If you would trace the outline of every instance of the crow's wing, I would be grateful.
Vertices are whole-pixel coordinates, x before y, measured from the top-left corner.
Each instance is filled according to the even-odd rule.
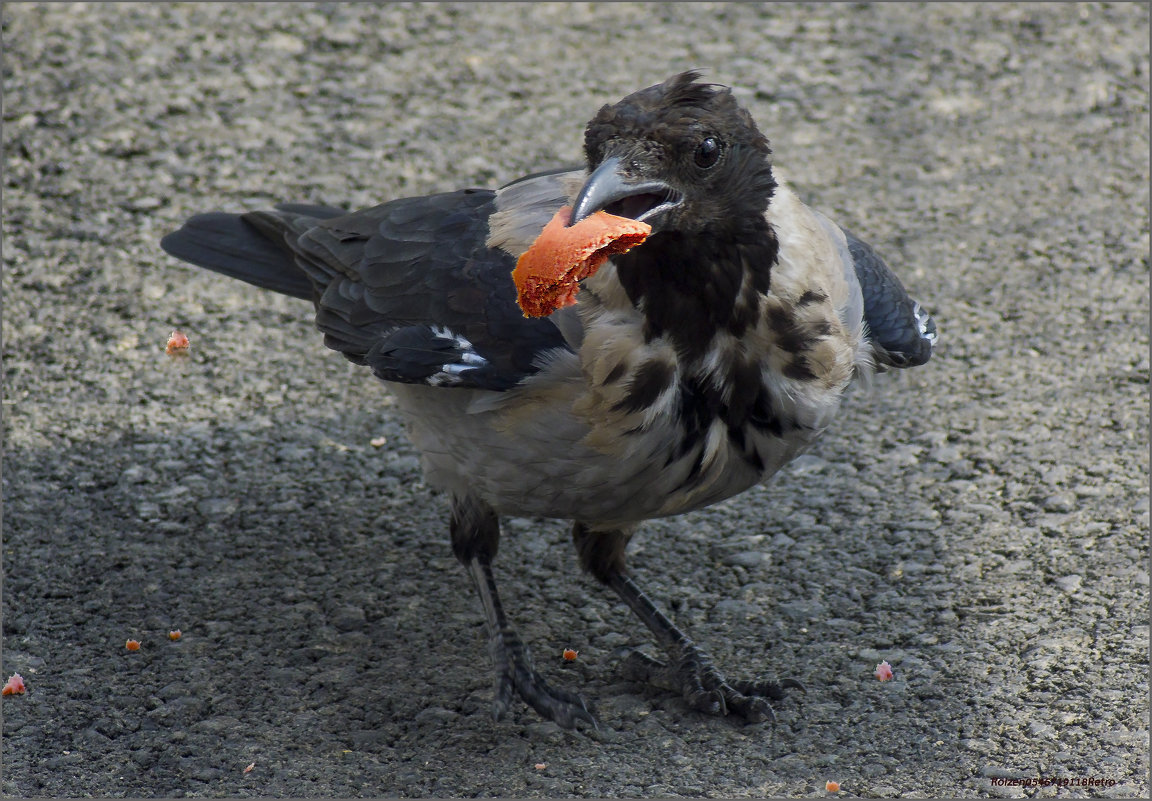
[[[323,291],[317,301],[317,326],[325,335],[325,343],[354,361],[369,365],[379,378],[390,381],[497,390],[509,389],[539,369],[541,355],[567,344],[553,321],[526,318],[517,304],[511,275],[516,260],[503,250],[487,247],[488,219],[495,210],[495,192],[480,190],[462,191],[393,201],[370,209],[323,221],[298,236],[293,246],[297,263]]]
[[[937,337],[936,324],[923,308],[908,295],[900,280],[870,246],[842,227],[863,297],[864,314],[875,356],[880,363],[901,368],[925,364],[931,356]]]
[[[840,255],[843,265],[844,279],[853,289],[849,306],[842,311],[845,320],[861,320],[865,323],[874,361],[878,367],[911,367],[926,363],[931,356],[937,337],[936,324],[917,302],[911,299],[899,279],[870,246],[817,210],[812,209],[813,214]]]

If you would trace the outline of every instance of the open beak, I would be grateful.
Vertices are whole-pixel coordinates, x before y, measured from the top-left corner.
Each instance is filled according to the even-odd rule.
[[[574,201],[569,226],[574,224],[598,211],[603,210],[611,214],[649,223],[655,231],[659,230],[659,218],[667,211],[683,202],[681,194],[662,181],[637,181],[626,176],[621,168],[624,161],[619,157],[613,156],[604,160],[591,174]]]

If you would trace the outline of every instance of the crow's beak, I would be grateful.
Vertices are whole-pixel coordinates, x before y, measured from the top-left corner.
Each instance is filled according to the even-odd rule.
[[[652,224],[654,232],[659,229],[658,220],[665,212],[680,204],[683,199],[680,193],[662,181],[652,180],[636,180],[626,175],[622,168],[623,160],[619,157],[614,156],[605,159],[591,174],[574,201],[569,226],[574,224],[600,210]]]

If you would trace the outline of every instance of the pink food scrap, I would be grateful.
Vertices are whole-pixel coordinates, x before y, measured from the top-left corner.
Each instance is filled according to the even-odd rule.
[[[190,345],[188,337],[179,330],[173,330],[166,344],[166,353],[169,355],[186,355]]]

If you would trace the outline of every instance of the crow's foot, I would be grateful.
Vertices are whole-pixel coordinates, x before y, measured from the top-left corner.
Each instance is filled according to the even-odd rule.
[[[681,693],[690,707],[706,714],[722,716],[735,714],[750,722],[774,721],[774,714],[769,700],[781,700],[788,689],[805,690],[801,683],[793,679],[785,679],[779,682],[727,680],[723,674],[714,667],[709,656],[693,644],[682,644],[679,659],[671,664],[666,664],[634,650],[629,653],[624,665],[626,675],[631,679],[650,683],[662,689]]]
[[[488,647],[494,670],[494,686],[493,715],[497,721],[503,718],[512,704],[514,696],[518,695],[542,716],[562,727],[572,729],[580,719],[598,729],[596,722],[583,698],[574,693],[550,687],[533,666],[529,651],[510,624],[501,604],[489,557],[467,559],[466,564],[484,607],[489,637]],[[489,516],[480,520],[486,525],[495,526],[495,513],[491,512]],[[469,508],[458,510],[459,519],[469,519]]]
[[[598,729],[596,721],[588,708],[588,704],[580,695],[564,690],[551,687],[534,668],[528,649],[511,630],[506,630],[490,637],[489,650],[495,670],[495,686],[493,706],[494,719],[500,720],[510,708],[514,695],[518,695],[542,716],[565,728],[572,729],[580,719]]]

